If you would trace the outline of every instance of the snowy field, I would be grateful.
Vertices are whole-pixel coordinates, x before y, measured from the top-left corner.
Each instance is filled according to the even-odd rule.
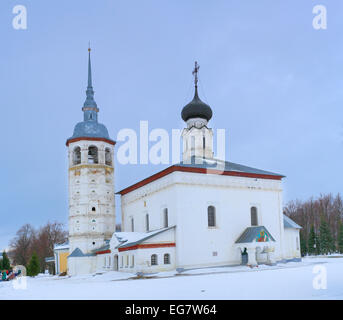
[[[329,258],[306,258],[301,262],[295,262],[273,266],[261,266],[252,269],[244,266],[201,269],[187,271],[180,275],[175,276],[176,272],[160,273],[147,279],[135,279],[134,275],[126,273],[110,272],[99,274],[76,277],[40,276],[33,278],[27,278],[27,289],[14,289],[13,282],[0,282],[0,299],[122,299],[126,300],[135,299],[343,299],[343,257],[331,257]],[[327,282],[326,289],[315,289],[313,285],[313,279],[320,274],[315,272],[318,265],[325,267],[319,269],[322,276],[326,270]]]

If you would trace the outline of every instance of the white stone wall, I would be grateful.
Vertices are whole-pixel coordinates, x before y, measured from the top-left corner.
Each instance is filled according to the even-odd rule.
[[[145,231],[144,216],[148,211],[152,227],[156,229],[161,226],[161,217],[164,207],[168,208],[170,225],[176,225],[176,267],[197,267],[213,265],[240,264],[240,256],[233,244],[244,230],[251,225],[250,214],[250,208],[253,206],[257,207],[259,224],[265,226],[276,240],[275,251],[275,260],[281,260],[284,256],[284,231],[282,209],[282,182],[275,180],[182,172],[174,172],[149,184],[122,196],[122,215],[124,231],[131,231],[129,219],[133,216],[135,223],[135,231]],[[207,209],[209,205],[215,206],[217,224],[216,228],[208,228]]]
[[[114,189],[113,145],[102,141],[91,141],[84,140],[70,143],[68,155],[69,161],[69,233],[70,253],[78,246],[84,253],[88,253],[104,244],[104,239],[110,239],[115,229],[115,212]],[[98,149],[98,164],[88,164],[88,146],[96,146]],[[81,147],[81,164],[73,165],[73,150],[77,147]],[[111,152],[112,162],[111,166],[105,164],[105,148],[109,148]]]
[[[119,242],[111,240],[111,270],[115,270],[115,256],[118,256],[118,271],[137,273],[137,272],[150,273],[172,270],[176,268],[176,248],[172,246],[159,247],[155,248],[141,248],[133,250],[119,251],[115,248]],[[175,228],[172,228],[159,234],[140,243],[144,245],[169,244],[175,243]],[[158,264],[156,265],[151,265],[151,256],[156,253]],[[170,261],[169,265],[164,263],[164,255],[169,253]]]
[[[85,257],[75,257],[69,258],[68,256],[68,275],[74,276],[77,275],[90,274],[94,272],[96,268],[96,261],[97,257],[95,256],[87,256]]]
[[[287,228],[285,230],[285,257],[283,258],[288,259],[299,258],[301,257],[300,244],[300,238],[299,229]]]

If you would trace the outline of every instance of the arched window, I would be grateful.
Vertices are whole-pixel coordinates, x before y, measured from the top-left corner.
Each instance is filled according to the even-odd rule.
[[[149,214],[146,214],[146,232],[149,232]]]
[[[163,213],[163,227],[166,228],[168,227],[168,222],[169,224],[168,219],[168,208],[164,208]]]
[[[209,206],[208,209],[208,227],[215,227],[216,225],[216,216],[215,207],[213,206]]]
[[[158,259],[156,254],[153,254],[151,257],[151,265],[158,265]]]
[[[170,255],[168,254],[164,254],[164,264],[170,264]]]
[[[111,166],[112,166],[112,161],[111,150],[108,148],[106,148],[105,151],[105,164]]]
[[[73,165],[77,165],[81,163],[81,149],[80,147],[76,147],[75,149],[74,147],[73,154]]]
[[[135,218],[131,217],[131,231],[134,232],[134,219]]]
[[[255,207],[251,207],[251,226],[258,226],[258,221],[257,208]]]
[[[88,163],[93,164],[98,164],[98,148],[95,146],[90,146],[88,150]]]

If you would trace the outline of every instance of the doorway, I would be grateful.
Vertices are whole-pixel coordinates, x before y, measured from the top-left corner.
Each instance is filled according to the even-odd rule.
[[[248,263],[248,255],[247,248],[244,248],[244,249],[241,254],[241,264],[243,265],[247,265]]]

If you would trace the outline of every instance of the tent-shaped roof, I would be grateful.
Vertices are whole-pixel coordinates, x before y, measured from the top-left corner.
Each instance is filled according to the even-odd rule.
[[[73,257],[80,257],[93,256],[93,254],[84,254],[81,249],[77,248],[75,248],[73,252],[68,256],[68,258]]]
[[[264,226],[253,226],[245,229],[244,231],[236,241],[235,243],[242,243],[261,242],[267,242],[274,241],[275,243],[275,240],[269,232]]]

